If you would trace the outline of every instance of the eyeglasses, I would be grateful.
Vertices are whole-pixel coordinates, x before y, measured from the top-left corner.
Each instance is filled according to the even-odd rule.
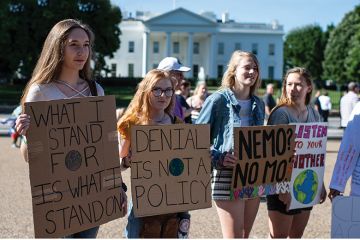
[[[159,97],[164,93],[166,97],[172,97],[174,93],[174,90],[171,88],[163,89],[159,88],[155,88],[151,90],[153,94],[155,97]]]

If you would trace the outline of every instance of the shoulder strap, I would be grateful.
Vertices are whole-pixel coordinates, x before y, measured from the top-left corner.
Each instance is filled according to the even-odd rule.
[[[87,80],[87,81],[89,85],[90,91],[92,96],[98,96],[97,92],[96,83],[96,82],[91,80]]]

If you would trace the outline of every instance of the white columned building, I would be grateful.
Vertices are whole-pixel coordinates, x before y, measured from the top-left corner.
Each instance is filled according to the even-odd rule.
[[[124,77],[142,77],[150,70],[156,67],[163,58],[168,56],[177,57],[183,64],[192,68],[186,77],[192,77],[196,78],[200,68],[204,68],[206,78],[221,78],[226,68],[231,55],[234,50],[242,50],[252,52],[256,54],[260,63],[262,79],[281,79],[283,66],[283,27],[276,22],[270,23],[239,23],[229,19],[228,14],[224,14],[221,20],[217,20],[215,15],[208,12],[201,14],[197,14],[183,8],[179,8],[154,17],[148,13],[138,12],[135,18],[125,17],[119,26],[122,32],[120,36],[121,46],[111,59],[106,57],[106,63],[111,71],[107,76]]]

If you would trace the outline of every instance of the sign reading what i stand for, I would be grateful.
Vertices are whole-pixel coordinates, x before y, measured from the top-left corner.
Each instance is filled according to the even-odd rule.
[[[287,125],[278,125],[274,126],[234,127],[234,152],[238,160],[233,170],[231,197],[233,199],[252,198],[264,195],[269,195],[278,193],[279,189],[278,185],[285,181],[290,181],[295,144],[295,126]]]
[[[174,125],[140,126],[133,126],[131,129],[131,142],[132,156],[131,177],[132,197],[134,214],[138,217],[180,212],[211,207],[211,182],[210,137],[209,125],[172,124]]]
[[[103,97],[93,97],[25,103],[25,112],[30,115],[31,123],[27,133],[29,156],[30,179],[32,196],[35,237],[46,238],[61,237],[91,228],[125,215],[121,208],[122,198],[120,189],[122,184],[118,152],[115,110],[115,99],[112,95]]]

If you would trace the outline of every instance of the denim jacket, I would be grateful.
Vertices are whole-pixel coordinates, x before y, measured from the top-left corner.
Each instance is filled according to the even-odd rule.
[[[234,124],[241,124],[240,113],[240,106],[233,92],[229,89],[224,89],[216,92],[209,96],[206,100],[200,113],[199,117],[196,122],[198,124],[210,124],[210,132],[211,152],[212,166],[216,169],[222,169],[222,159],[227,152],[231,152],[234,148],[233,135],[233,130]],[[264,124],[265,112],[264,102],[258,97],[253,95],[250,97],[251,101],[251,111],[250,126],[262,125]]]

